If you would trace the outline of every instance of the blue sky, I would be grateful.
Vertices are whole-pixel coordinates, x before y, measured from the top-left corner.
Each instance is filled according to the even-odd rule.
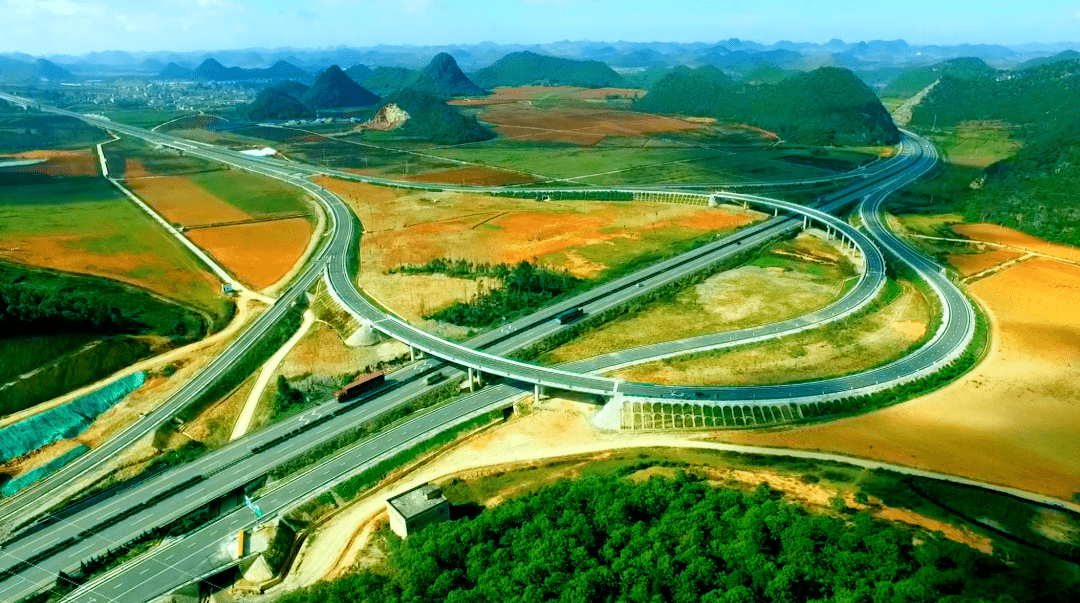
[[[312,47],[344,45],[473,43],[482,41],[535,43],[560,40],[713,41],[735,37],[767,43],[783,39],[822,42],[836,37],[848,41],[901,38],[919,44],[1058,42],[1080,40],[1080,0],[1020,2],[957,0],[908,0],[900,3],[881,0],[667,0],[149,0],[0,0],[0,51],[20,51],[32,54],[79,53],[94,50],[185,50],[283,46]]]

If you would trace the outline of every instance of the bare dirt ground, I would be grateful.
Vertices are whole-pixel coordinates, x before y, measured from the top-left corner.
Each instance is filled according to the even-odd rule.
[[[325,178],[317,182],[342,197],[353,208],[363,224],[360,285],[387,306],[411,319],[476,294],[477,282],[467,280],[385,274],[387,270],[404,265],[422,265],[435,258],[461,259],[479,263],[514,263],[533,260],[584,277],[593,277],[617,262],[714,232],[725,232],[755,221],[758,214],[730,207],[708,208],[701,206],[616,202],[545,202],[446,192],[412,192]]]
[[[19,153],[15,157],[26,159],[46,159],[45,163],[21,167],[9,168],[9,171],[20,173],[37,173],[52,176],[93,176],[100,175],[99,161],[94,151],[89,149],[73,151],[51,150],[38,150]]]
[[[1080,267],[1039,259],[1020,263],[974,283],[969,289],[993,317],[992,349],[985,361],[960,380],[932,394],[865,415],[825,424],[765,433],[742,432],[719,435],[717,440],[829,451],[898,463],[1025,489],[1068,500],[1080,491],[1080,306]]]
[[[344,573],[359,561],[362,566],[378,560],[366,550],[376,529],[385,519],[385,499],[424,482],[445,482],[453,478],[471,480],[524,470],[539,477],[532,480],[548,484],[560,478],[575,478],[591,463],[608,459],[612,450],[643,448],[711,448],[710,443],[699,441],[700,435],[689,436],[598,433],[591,428],[588,420],[598,407],[562,397],[545,401],[507,423],[469,438],[386,486],[351,504],[329,519],[303,546],[295,564],[282,586],[268,593],[269,597]],[[794,476],[769,469],[746,470],[718,464],[706,469],[711,482],[718,485],[733,481],[753,487],[763,482],[782,492],[791,500],[822,508],[840,491],[823,484],[807,484]],[[986,538],[967,530],[907,511],[883,507],[874,512],[883,518],[941,531],[950,538],[985,551],[991,546]],[[536,484],[524,477],[492,493],[482,504],[493,505]],[[645,478],[654,473],[664,473],[663,467],[639,472],[635,478]],[[557,468],[545,470],[545,463],[556,461]],[[859,506],[850,499],[849,506]]]
[[[1042,254],[1072,262],[1080,262],[1080,248],[1052,243],[1040,238],[1012,229],[992,224],[964,224],[951,227],[954,231],[973,240],[999,244],[1018,250]]]
[[[855,321],[826,327],[790,337],[783,341],[773,341],[749,347],[683,359],[676,358],[634,366],[614,372],[613,376],[631,381],[668,384],[715,385],[769,384],[835,377],[882,364],[896,357],[922,338],[930,321],[930,311],[925,299],[913,286],[905,284],[903,293],[885,308]]]
[[[980,273],[994,267],[1021,257],[1023,253],[1002,249],[997,249],[992,251],[970,254],[952,254],[947,256],[948,262],[960,272],[965,277]]]
[[[279,372],[291,378],[307,373],[329,375],[339,375],[362,370],[381,361],[387,361],[408,353],[407,345],[391,340],[375,345],[349,348],[334,329],[322,322],[317,322],[286,356],[279,368]]]
[[[242,282],[258,290],[264,289],[276,283],[288,273],[305,252],[313,232],[313,225],[305,218],[288,219],[191,230],[185,233],[189,239],[216,259]]]
[[[490,96],[472,99],[457,99],[449,101],[450,105],[473,106],[493,105],[555,97],[564,99],[581,100],[606,99],[610,96],[617,96],[625,98],[634,98],[644,95],[647,91],[640,89],[608,88],[591,89],[561,86],[524,86],[520,87],[501,87],[493,89]]]
[[[835,248],[810,235],[802,234],[795,239],[772,247],[771,255],[792,259],[788,265],[764,267],[749,265],[722,272],[694,287],[683,291],[670,301],[654,304],[635,314],[617,319],[583,335],[545,355],[542,362],[556,364],[654,343],[772,323],[824,307],[842,291],[844,277],[854,270]],[[827,267],[819,276],[806,271],[808,266]]]

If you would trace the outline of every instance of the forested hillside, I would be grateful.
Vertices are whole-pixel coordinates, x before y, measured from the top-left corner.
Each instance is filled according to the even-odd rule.
[[[510,53],[487,67],[476,72],[472,78],[478,85],[488,89],[500,86],[527,86],[531,85],[554,86],[570,86],[592,88],[627,86],[626,80],[607,65],[599,61],[582,61],[542,55],[527,51]]]
[[[1057,129],[1067,123],[1071,125],[1080,115],[1080,61],[1074,60],[1050,64],[996,78],[986,77],[967,79],[946,76],[913,112],[912,125],[926,127],[951,127],[966,121],[979,120],[1003,120],[1024,129],[1026,136],[1038,135],[1048,130]]]
[[[965,57],[942,62],[937,64],[903,71],[885,87],[882,93],[883,97],[909,97],[916,94],[937,80],[945,76],[950,76],[962,79],[971,79],[993,75],[998,72],[979,58]]]
[[[1010,123],[1025,145],[1015,156],[990,167],[974,187],[954,192],[954,200],[969,221],[999,223],[1059,242],[1080,245],[1080,197],[1076,193],[1080,175],[1080,61],[1069,61],[1040,66],[1001,78],[989,77],[966,80],[946,76],[914,111],[913,124],[947,129],[972,120],[998,120]]]
[[[673,480],[655,478],[638,484],[616,477],[592,477],[573,482],[566,481],[484,511],[476,519],[437,524],[392,545],[385,564],[282,596],[278,603],[440,602],[457,603],[489,601],[640,602],[728,603],[833,601],[838,602],[1066,602],[1080,598],[1073,573],[1034,554],[1014,556],[1012,565],[936,535],[898,528],[860,513],[846,519],[811,514],[797,505],[771,499],[767,486],[750,495],[713,487],[684,474]]]
[[[776,133],[786,140],[797,143],[818,145],[851,144],[861,145],[894,144],[899,141],[899,133],[888,113],[870,89],[849,70],[829,67],[793,76],[775,84],[732,84],[730,79],[714,67],[704,67],[694,70],[683,68],[674,70],[655,84],[646,95],[634,104],[637,109],[650,112],[686,114],[748,123]]]

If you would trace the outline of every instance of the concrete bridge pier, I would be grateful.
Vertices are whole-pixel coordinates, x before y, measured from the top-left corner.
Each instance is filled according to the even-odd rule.
[[[543,394],[543,387],[539,384],[534,384],[534,402],[538,403],[541,401]]]

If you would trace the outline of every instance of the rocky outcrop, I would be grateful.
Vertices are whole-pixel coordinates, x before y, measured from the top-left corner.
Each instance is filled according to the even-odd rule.
[[[400,108],[397,104],[389,103],[381,108],[371,119],[360,126],[361,129],[385,131],[397,130],[405,124],[410,117],[409,113]]]

